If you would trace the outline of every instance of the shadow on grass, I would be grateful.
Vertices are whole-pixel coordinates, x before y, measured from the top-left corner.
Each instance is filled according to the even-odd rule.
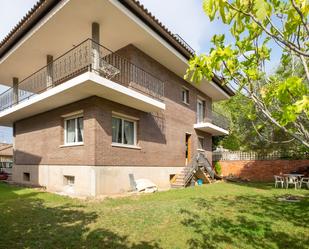
[[[245,187],[249,187],[257,189],[266,190],[270,190],[274,189],[274,183],[270,182],[240,182],[227,180],[227,184],[228,183],[232,185],[242,186]]]
[[[309,234],[305,232],[309,230],[309,220],[308,216],[309,210],[309,202],[308,198],[298,203],[291,203],[281,202],[277,200],[277,196],[245,195],[231,198],[227,197],[220,197],[208,199],[200,198],[196,198],[192,199],[192,208],[189,210],[181,209],[181,214],[184,218],[180,223],[194,232],[194,236],[187,242],[188,248],[206,248],[210,249],[221,248],[281,248],[308,249],[309,241]]]
[[[160,247],[155,243],[141,241],[137,243],[130,243],[128,236],[121,236],[111,231],[106,227],[94,230],[89,229],[89,225],[97,221],[98,215],[94,212],[85,212],[85,207],[80,204],[73,204],[72,200],[62,199],[60,201],[52,202],[47,206],[46,202],[41,197],[45,195],[34,191],[30,191],[24,194],[16,194],[16,188],[0,186],[0,190],[6,194],[5,198],[0,197],[0,248],[27,248],[31,249],[38,248],[112,248],[135,249],[139,248],[154,249]],[[60,197],[50,197],[54,199]]]

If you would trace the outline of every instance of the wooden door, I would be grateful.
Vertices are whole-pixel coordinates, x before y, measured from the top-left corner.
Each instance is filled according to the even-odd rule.
[[[186,150],[186,154],[185,152],[186,158],[186,165],[190,162],[191,158],[192,149],[191,146],[191,134],[187,133],[186,134],[185,138]]]

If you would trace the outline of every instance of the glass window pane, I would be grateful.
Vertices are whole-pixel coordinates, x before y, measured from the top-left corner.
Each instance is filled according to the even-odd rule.
[[[126,121],[125,119],[124,124],[124,144],[134,145],[134,122]]]
[[[75,141],[75,119],[69,119],[71,120],[66,120],[66,143],[74,143]]]
[[[198,149],[204,149],[204,139],[200,137],[198,139]]]
[[[186,102],[188,105],[189,101],[189,90],[186,90]]]
[[[77,142],[83,142],[83,117],[79,117],[78,119],[77,117]]]
[[[117,143],[122,143],[122,120],[118,118],[113,117],[112,120],[112,142]]]
[[[204,120],[204,116],[205,110],[204,105],[204,101],[198,101],[197,104],[197,122],[203,122]]]
[[[189,104],[189,90],[185,89],[182,89],[182,101],[185,103]]]

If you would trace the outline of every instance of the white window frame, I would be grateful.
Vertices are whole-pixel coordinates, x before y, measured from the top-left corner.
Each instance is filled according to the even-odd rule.
[[[206,103],[204,99],[198,98],[197,101],[197,112],[196,110],[197,118],[197,123],[203,123],[205,120],[206,114],[205,116],[206,112],[205,114],[206,110]],[[199,120],[200,115],[199,114],[199,104],[202,104],[203,111],[202,116],[202,120]]]
[[[190,93],[189,89],[183,86],[182,87],[181,94],[182,102],[185,104],[189,105],[190,100],[189,95],[190,97]],[[183,96],[183,92],[185,93]]]
[[[83,114],[77,114],[79,115],[70,116],[65,118],[64,121],[64,145],[66,146],[83,145],[84,143],[84,118]],[[77,128],[77,122],[78,118],[83,118],[83,140],[82,142],[78,142],[68,143],[67,140],[67,121],[70,120],[75,119],[75,139],[77,142],[77,133],[78,135]]]
[[[112,118],[117,118],[121,120],[122,126],[122,138],[121,136],[122,143],[113,142],[112,140],[112,144],[113,146],[128,147],[136,147],[137,145],[137,121],[132,119],[127,118],[122,116],[114,115],[112,115]],[[124,121],[132,122],[134,127],[133,130],[134,130],[133,139],[133,144],[127,144],[123,143],[124,139]]]

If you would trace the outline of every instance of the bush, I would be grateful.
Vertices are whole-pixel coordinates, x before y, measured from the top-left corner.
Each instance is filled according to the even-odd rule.
[[[219,162],[215,162],[215,163],[214,167],[217,174],[220,175],[222,174],[222,168]]]

